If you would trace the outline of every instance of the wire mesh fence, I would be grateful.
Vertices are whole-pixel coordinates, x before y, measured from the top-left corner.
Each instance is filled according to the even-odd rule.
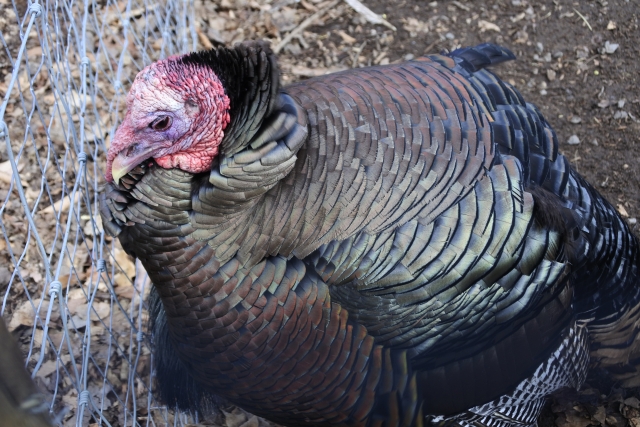
[[[144,298],[150,284],[123,250],[103,232],[98,217],[97,195],[104,179],[103,160],[109,138],[123,114],[126,91],[137,71],[158,58],[195,49],[194,8],[190,0],[49,0],[28,2],[0,1],[0,93],[3,97],[0,108],[0,208],[0,289],[2,293],[1,313],[27,353],[27,367],[42,390],[49,392],[45,399],[58,424],[114,426],[184,425],[189,419],[156,404],[151,393],[153,355],[144,328],[146,312]]]

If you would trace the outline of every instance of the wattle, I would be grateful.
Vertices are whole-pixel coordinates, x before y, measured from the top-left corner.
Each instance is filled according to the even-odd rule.
[[[160,167],[168,169],[177,168],[190,173],[201,173],[210,170],[214,158],[217,154],[217,148],[216,146],[215,153],[204,156],[194,153],[176,153],[157,158],[155,160]]]

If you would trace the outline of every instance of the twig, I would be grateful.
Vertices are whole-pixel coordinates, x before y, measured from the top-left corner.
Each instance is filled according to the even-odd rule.
[[[341,0],[333,0],[330,4],[319,10],[312,15],[306,19],[299,25],[284,37],[279,44],[274,47],[274,53],[279,53],[281,49],[285,47],[295,37],[321,17],[328,11],[337,5]]]
[[[593,30],[591,26],[585,17],[579,11],[574,8],[573,9],[585,23],[592,32]]]
[[[452,4],[465,11],[470,11],[470,8],[467,6],[459,2],[454,0],[453,2],[452,0]]]
[[[338,65],[327,68],[310,68],[308,67],[295,65],[291,67],[290,73],[297,76],[310,77],[315,77],[327,74],[343,71],[348,69],[348,67],[342,65]]]
[[[424,51],[424,53],[425,55],[430,53],[431,49],[433,49],[440,41],[441,40],[437,40],[428,45],[427,47]]]
[[[352,68],[356,68],[358,64],[358,60],[359,56],[366,45],[367,41],[365,40],[358,48],[354,49],[354,53],[350,59],[351,59],[352,64]]]
[[[350,6],[357,12],[361,14],[368,22],[375,24],[381,24],[389,28],[394,31],[397,31],[396,27],[368,8],[358,0],[344,0]]]
[[[205,49],[212,49],[213,45],[206,35],[204,34],[200,28],[196,28],[196,32],[199,40]]]

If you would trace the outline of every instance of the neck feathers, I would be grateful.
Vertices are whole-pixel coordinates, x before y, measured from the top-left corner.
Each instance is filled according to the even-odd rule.
[[[246,42],[230,48],[222,47],[210,50],[185,55],[181,60],[187,64],[191,63],[209,66],[219,78],[223,85],[226,93],[230,100],[230,113],[231,121],[225,130],[225,134],[221,144],[223,154],[229,156],[241,151],[249,144],[260,128],[264,119],[273,111],[276,106],[279,89],[279,73],[276,58],[267,43],[261,42]]]

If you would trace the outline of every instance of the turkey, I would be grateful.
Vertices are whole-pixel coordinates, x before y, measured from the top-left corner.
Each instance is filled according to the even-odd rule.
[[[150,304],[160,398],[183,409],[207,410],[218,396],[253,413],[287,426],[419,426],[431,423],[451,423],[462,426],[534,426],[546,396],[563,387],[580,387],[590,367],[606,368],[626,386],[639,385],[640,341],[639,242],[612,206],[573,170],[558,150],[557,136],[537,108],[485,67],[516,58],[509,50],[488,43],[398,64],[348,70],[280,87],[277,60],[266,43],[251,42],[169,58],[148,66],[136,76],[127,99],[127,111],[107,153],[106,187],[100,198],[104,228],[119,240],[126,251],[141,261],[155,285]]]

